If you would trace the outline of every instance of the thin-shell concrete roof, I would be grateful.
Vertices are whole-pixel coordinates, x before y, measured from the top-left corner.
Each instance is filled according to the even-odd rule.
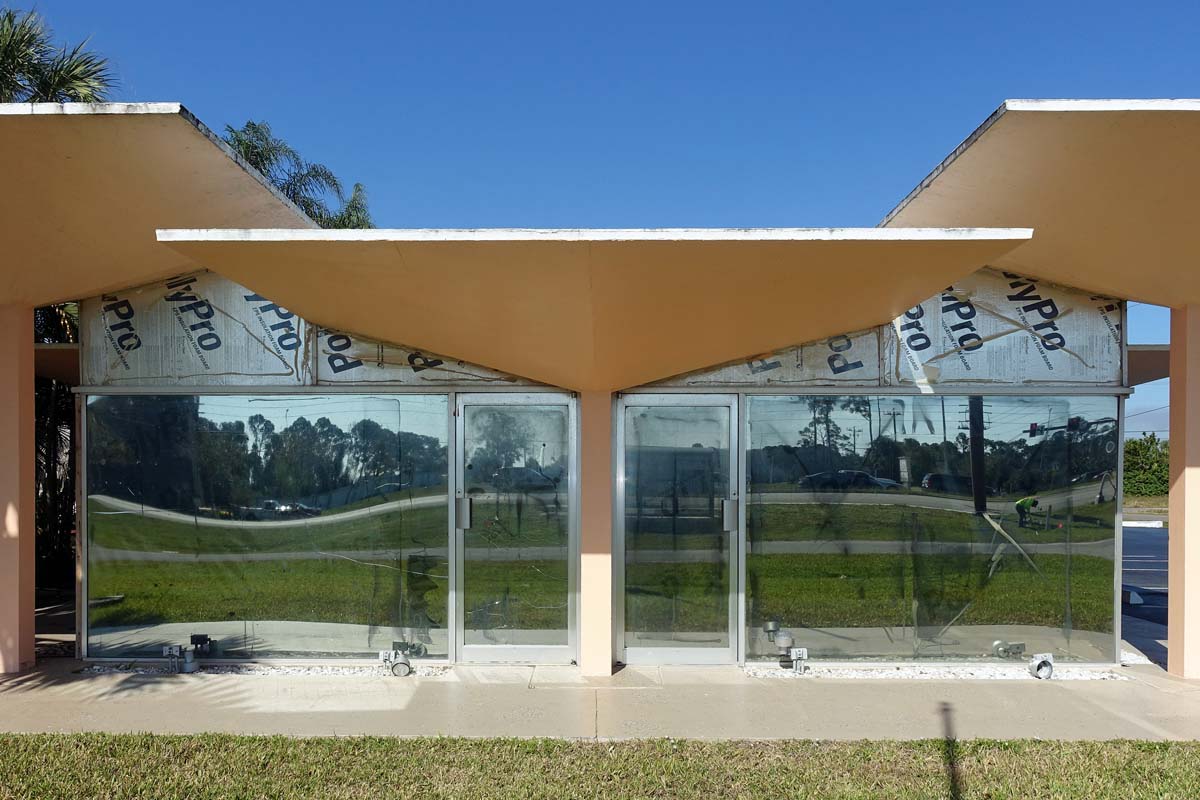
[[[617,390],[808,340],[885,323],[943,287],[989,263],[1030,239],[1030,230],[832,229],[462,230],[287,231],[273,230],[163,230],[158,238],[186,257],[257,291],[318,324],[430,350],[550,384],[577,390]]]

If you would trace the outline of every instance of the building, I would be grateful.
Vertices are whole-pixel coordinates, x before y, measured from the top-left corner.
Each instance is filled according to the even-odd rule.
[[[876,229],[484,230],[318,231],[179,105],[0,106],[0,149],[15,186],[0,209],[7,224],[0,425],[11,446],[0,468],[0,496],[7,508],[0,546],[0,669],[16,670],[32,662],[32,384],[35,371],[64,374],[80,388],[80,642],[85,658],[161,658],[163,647],[207,636],[213,659],[371,657],[384,648],[458,662],[578,663],[585,674],[608,674],[616,663],[731,663],[777,659],[793,645],[830,661],[1001,660],[1036,652],[1083,664],[1119,659],[1122,403],[1135,384],[1162,374],[1161,353],[1130,350],[1123,334],[1126,299],[1172,306],[1171,672],[1200,678],[1200,608],[1197,555],[1200,396],[1187,354],[1200,337],[1200,273],[1187,267],[1198,101],[1008,101]],[[28,334],[33,306],[80,300],[82,345],[74,352],[34,349]]]

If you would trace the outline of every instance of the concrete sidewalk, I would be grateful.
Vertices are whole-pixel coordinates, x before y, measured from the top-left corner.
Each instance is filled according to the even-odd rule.
[[[939,738],[943,734],[942,704],[948,704],[960,738],[1200,739],[1200,683],[1174,680],[1153,664],[1119,668],[1129,680],[1078,681],[874,680],[755,678],[736,668],[625,668],[612,678],[590,679],[567,667],[459,667],[437,677],[412,678],[293,675],[190,675],[78,674],[80,662],[53,658],[32,672],[0,678],[0,730],[16,732],[147,731],[166,733],[216,732],[299,735],[412,735],[554,737],[615,739],[636,737],[865,739]]]

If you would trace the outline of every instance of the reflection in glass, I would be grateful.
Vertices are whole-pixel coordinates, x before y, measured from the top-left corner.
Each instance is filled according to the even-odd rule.
[[[464,531],[464,641],[466,645],[568,645],[569,591],[569,466],[568,409],[566,405],[466,405],[464,412],[464,489],[472,505],[472,525]]]
[[[98,657],[161,657],[163,645],[187,644],[193,634],[214,639],[212,658],[366,656],[397,646],[416,657],[447,655],[447,400],[445,396],[106,396],[89,398],[87,467],[89,656]]]
[[[625,411],[625,643],[627,647],[728,648],[730,643],[729,600],[730,534],[724,530],[722,502],[729,497],[730,439],[730,411],[729,407],[628,406]]]
[[[1020,650],[1082,661],[1114,661],[1114,533],[1117,457],[1117,400],[1111,397],[980,397],[756,396],[748,398],[747,657],[772,658],[779,654],[770,629],[784,627],[817,659],[886,659],[1013,658]]]

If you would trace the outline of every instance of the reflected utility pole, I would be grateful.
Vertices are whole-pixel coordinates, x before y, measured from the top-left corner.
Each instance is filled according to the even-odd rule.
[[[902,415],[902,412],[894,410],[881,412],[881,417],[886,416],[891,417],[892,435],[893,439],[898,440],[899,438],[899,432],[896,418]],[[881,437],[885,432],[881,431]]]
[[[975,514],[981,515],[987,512],[987,497],[985,479],[984,427],[983,398],[979,395],[971,395],[968,399],[968,420],[971,478]]]

